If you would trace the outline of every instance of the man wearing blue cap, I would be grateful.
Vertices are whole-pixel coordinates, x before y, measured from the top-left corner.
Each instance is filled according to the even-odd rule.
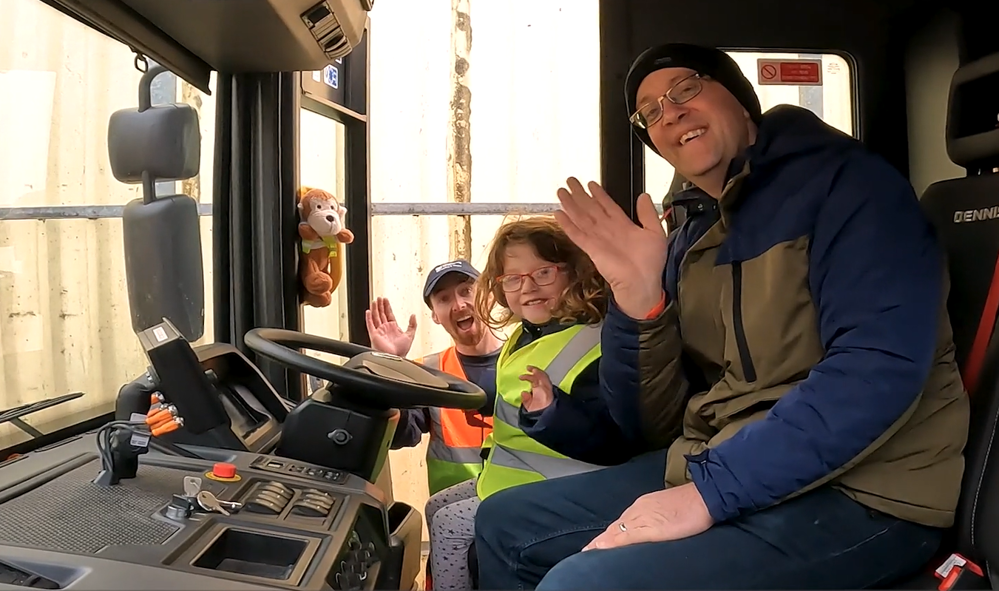
[[[492,429],[492,418],[496,395],[496,365],[503,342],[474,314],[475,280],[481,275],[468,261],[456,260],[435,266],[428,275],[423,292],[424,301],[432,311],[432,319],[452,337],[452,346],[414,361],[445,372],[478,385],[487,395],[486,403],[478,411],[438,408],[412,409],[401,410],[400,420],[391,444],[391,450],[418,446],[424,433],[431,434],[427,454],[428,485],[432,500],[427,505],[424,512],[429,529],[432,525],[434,514],[444,506],[460,498],[451,499],[448,494],[436,494],[459,483],[474,480],[481,471],[486,454],[482,448]],[[417,326],[416,315],[411,315],[405,331],[399,325],[387,298],[377,298],[365,315],[370,340],[374,349],[404,357],[408,354],[414,341]],[[426,588],[432,588],[430,562],[427,561]]]
[[[390,448],[397,449],[419,445],[423,433],[431,434],[427,455],[428,481],[431,495],[451,486],[477,477],[482,466],[481,447],[491,430],[491,418],[495,401],[496,364],[503,342],[474,314],[475,281],[480,273],[467,261],[455,260],[435,266],[428,275],[423,292],[424,300],[431,310],[433,321],[441,326],[452,338],[452,346],[415,361],[476,384],[487,393],[487,403],[477,411],[437,408],[404,410]],[[378,297],[366,313],[366,322],[373,349],[405,357],[413,344],[417,323],[415,315],[411,315],[406,330],[399,327],[388,299]]]

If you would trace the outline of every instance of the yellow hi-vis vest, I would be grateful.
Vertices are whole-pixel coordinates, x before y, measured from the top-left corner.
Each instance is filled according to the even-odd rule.
[[[518,377],[526,373],[528,364],[546,371],[554,385],[570,396],[573,383],[582,371],[601,356],[600,339],[601,324],[589,325],[575,325],[553,334],[544,336],[515,351],[511,351],[523,331],[522,325],[515,329],[501,351],[497,364],[497,393],[490,453],[477,482],[477,494],[481,500],[506,488],[594,470],[603,467],[574,460],[543,445],[526,434],[519,426],[519,412],[522,392],[531,386]],[[588,433],[580,432],[579,437],[587,437]]]
[[[481,449],[492,428],[491,417],[483,417],[478,411],[431,407],[426,409],[430,419],[430,439],[427,451],[428,482],[431,495],[451,486],[475,478],[480,472],[483,464]],[[419,361],[423,365],[468,381],[456,350],[453,346],[441,352],[429,355]]]

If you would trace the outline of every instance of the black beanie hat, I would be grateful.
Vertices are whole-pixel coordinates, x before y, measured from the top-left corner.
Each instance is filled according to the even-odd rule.
[[[722,84],[748,112],[752,120],[758,124],[762,118],[761,107],[754,88],[733,59],[722,50],[681,43],[672,43],[649,48],[639,55],[630,68],[625,81],[625,95],[629,118],[636,110],[637,92],[642,81],[651,73],[661,69],[676,67],[689,68]],[[643,143],[658,153],[646,130],[631,126]]]

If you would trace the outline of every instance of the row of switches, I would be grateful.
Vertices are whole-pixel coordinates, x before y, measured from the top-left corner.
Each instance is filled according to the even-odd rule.
[[[244,509],[249,512],[273,515],[278,515],[282,513],[295,495],[295,491],[279,482],[260,483],[244,504]],[[292,505],[291,514],[306,517],[326,518],[336,502],[329,494],[312,488],[303,490],[301,495]]]
[[[244,510],[255,513],[278,515],[284,510],[294,495],[294,491],[288,487],[278,482],[267,482],[259,485],[251,496],[244,503]]]
[[[298,515],[309,517],[324,517],[328,516],[334,504],[333,498],[329,495],[321,491],[314,489],[305,489],[301,497],[294,503],[291,513]]]

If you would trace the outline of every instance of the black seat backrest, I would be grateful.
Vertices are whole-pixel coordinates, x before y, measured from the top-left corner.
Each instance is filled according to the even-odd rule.
[[[952,533],[955,550],[975,560],[999,565],[999,449],[991,454],[999,413],[999,339],[994,339],[999,300],[999,137],[999,53],[961,67],[954,75],[950,91],[946,138],[948,155],[953,162],[967,169],[967,177],[938,182],[927,188],[922,199],[923,208],[936,227],[939,239],[948,257],[950,284],[948,308],[954,332],[957,359],[972,403],[971,431],[965,453],[966,465],[957,520]]]

